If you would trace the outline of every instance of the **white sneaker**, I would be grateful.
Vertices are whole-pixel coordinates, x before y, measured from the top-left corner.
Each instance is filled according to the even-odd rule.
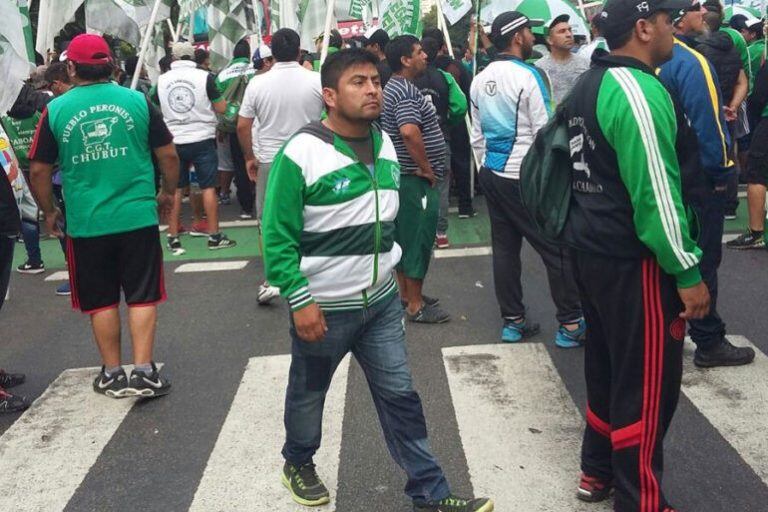
[[[275,298],[279,297],[280,293],[280,288],[272,286],[265,282],[261,286],[260,284],[257,297],[257,301],[259,305],[266,305],[270,303]]]

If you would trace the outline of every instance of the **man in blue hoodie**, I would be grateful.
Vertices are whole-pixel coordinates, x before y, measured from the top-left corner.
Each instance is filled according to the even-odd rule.
[[[698,244],[703,252],[700,269],[711,296],[710,313],[703,319],[690,321],[689,334],[697,346],[693,362],[700,367],[731,366],[750,364],[756,355],[751,348],[734,346],[725,338],[726,328],[716,309],[717,289],[717,271],[721,261],[725,202],[728,178],[733,174],[734,164],[729,156],[730,139],[725,119],[720,85],[714,68],[706,58],[694,49],[695,38],[704,32],[703,10],[697,0],[675,26],[676,37],[672,59],[660,67],[659,77],[666,86],[692,126],[699,142],[699,159],[697,167],[692,174],[693,179],[683,183],[683,192],[696,212],[699,222]]]

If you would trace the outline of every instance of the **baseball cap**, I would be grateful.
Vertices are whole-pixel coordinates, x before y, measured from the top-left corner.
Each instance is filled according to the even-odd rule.
[[[673,18],[678,19],[692,8],[690,0],[608,0],[604,5],[600,17],[600,27],[606,37],[617,36],[632,28],[638,20],[649,18],[657,12],[666,11],[673,13]]]
[[[254,62],[263,60],[264,59],[272,57],[271,48],[265,44],[261,44],[256,50],[253,55],[253,60]]]
[[[507,11],[498,15],[493,21],[491,28],[491,38],[494,39],[516,31],[526,27],[533,27],[545,25],[542,20],[533,20],[518,11]]]
[[[378,44],[380,48],[384,48],[388,43],[390,39],[387,33],[384,29],[377,27],[371,27],[364,33],[363,40],[363,47],[368,46],[374,44]]]
[[[550,30],[557,24],[570,21],[570,16],[567,14],[562,14],[558,16],[557,16],[549,22],[548,27]]]
[[[112,62],[112,56],[109,46],[102,36],[94,34],[82,34],[75,37],[70,43],[66,51],[66,59],[75,63],[89,65],[108,64]]]
[[[179,59],[185,58],[194,59],[195,49],[189,42],[175,42],[172,47],[172,54],[174,58]]]

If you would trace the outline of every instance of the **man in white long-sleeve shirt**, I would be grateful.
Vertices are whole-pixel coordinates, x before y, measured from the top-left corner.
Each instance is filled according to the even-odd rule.
[[[256,183],[256,213],[259,220],[263,211],[269,174],[273,159],[286,141],[298,130],[313,121],[319,121],[323,108],[320,74],[303,68],[298,62],[300,51],[300,36],[292,29],[280,29],[272,35],[271,50],[275,62],[268,73],[256,76],[249,82],[240,108],[237,131],[250,179]],[[279,290],[265,282],[259,287],[258,304],[267,304],[279,295]]]
[[[541,71],[524,62],[530,57],[534,40],[530,27],[541,22],[535,22],[514,10],[498,15],[492,25],[491,39],[499,51],[499,58],[482,71],[473,82],[470,93],[473,123],[472,145],[483,161],[479,177],[487,201],[492,229],[493,261],[495,288],[504,324],[500,338],[505,342],[516,342],[539,331],[539,326],[526,321],[525,308],[522,301],[521,264],[520,255],[524,237],[542,257],[547,270],[551,293],[557,308],[557,318],[560,325],[555,342],[566,349],[580,346],[585,330],[577,288],[572,276],[568,254],[544,239],[530,220],[521,200],[519,180],[521,164],[537,133],[549,120],[552,108],[550,92]]]

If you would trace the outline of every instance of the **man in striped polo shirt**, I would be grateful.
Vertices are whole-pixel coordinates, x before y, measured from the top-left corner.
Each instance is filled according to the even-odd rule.
[[[445,140],[440,128],[436,108],[414,85],[413,80],[427,70],[427,57],[417,37],[405,35],[392,39],[386,48],[386,55],[393,74],[384,89],[384,109],[382,115],[382,128],[392,139],[401,168],[400,209],[396,223],[396,239],[403,249],[403,257],[397,268],[398,280],[409,321],[424,323],[444,323],[450,319],[449,315],[437,306],[438,301],[422,295],[422,285],[427,272],[437,229],[440,194],[434,184],[442,178],[445,171]]]
[[[403,311],[392,272],[402,253],[395,237],[400,169],[391,139],[372,124],[381,114],[382,95],[376,57],[361,49],[341,50],[328,58],[322,69],[323,98],[329,116],[323,122],[311,122],[290,138],[273,160],[263,218],[264,255],[267,277],[289,301],[291,312],[292,359],[285,408],[286,441],[282,453],[286,460],[281,478],[296,502],[310,507],[330,502],[329,492],[316,473],[313,457],[320,445],[324,401],[335,370],[347,353],[352,352],[365,372],[389,451],[408,476],[406,492],[413,501],[415,512],[491,512],[494,506],[489,499],[465,499],[452,496],[444,475],[430,449],[421,401],[413,386],[406,351]]]

